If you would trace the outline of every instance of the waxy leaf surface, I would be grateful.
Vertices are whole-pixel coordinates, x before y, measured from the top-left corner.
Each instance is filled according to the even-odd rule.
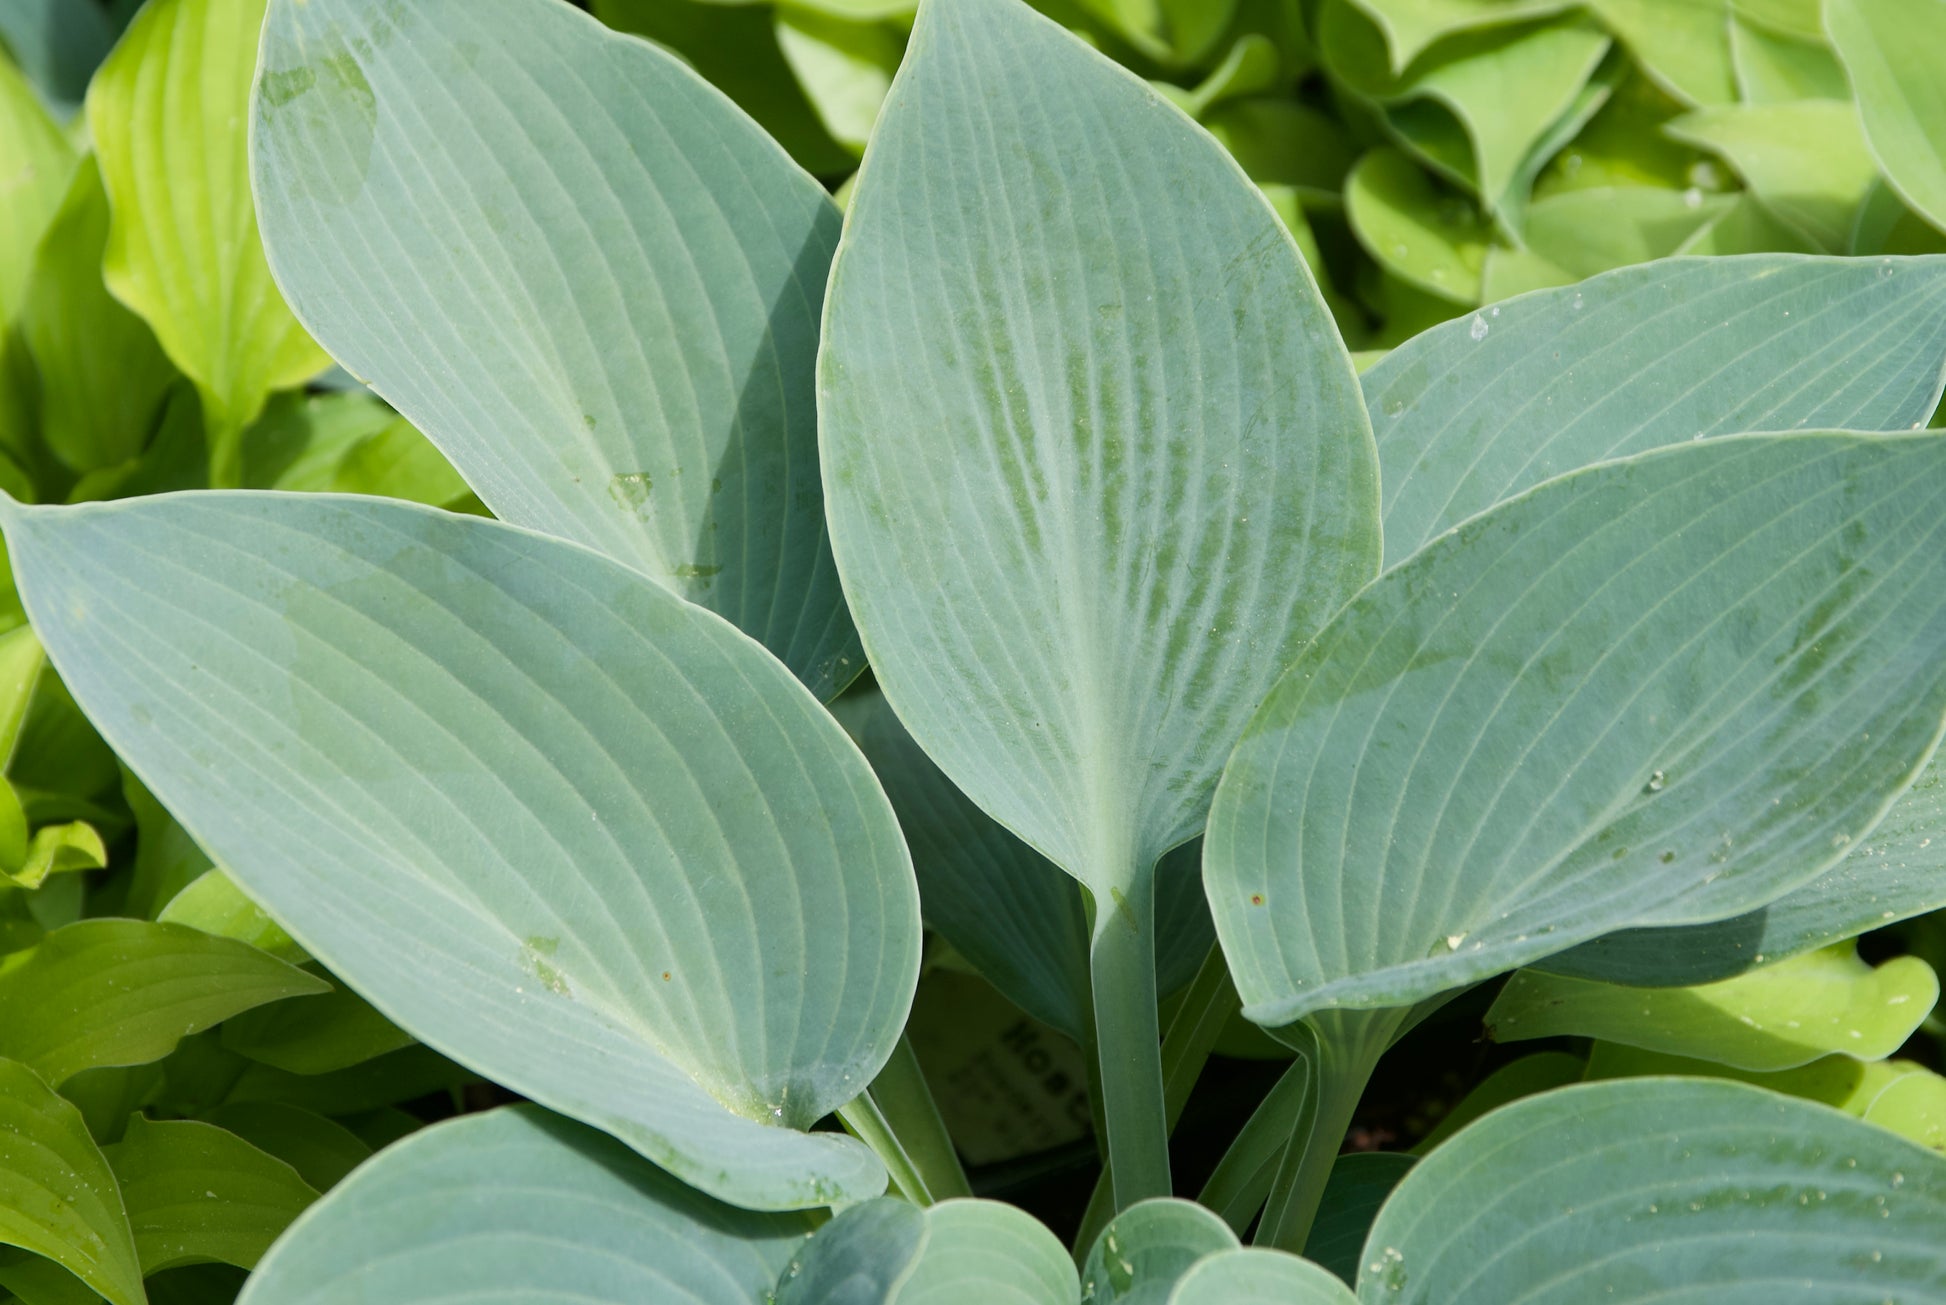
[[[442,1122],[388,1149],[315,1205],[269,1251],[240,1299],[240,1305],[336,1305],[359,1300],[410,1301],[420,1305],[479,1300],[600,1302],[604,1305],[668,1302],[672,1305],[745,1305],[763,1298],[811,1225],[802,1215],[754,1213],[725,1206],[678,1182],[601,1134],[527,1105]]]
[[[778,1278],[775,1305],[835,1305],[839,1302],[878,1305],[1074,1305],[1080,1294],[1075,1265],[1057,1237],[1024,1210],[997,1201],[958,1199],[921,1209],[889,1197],[850,1208],[816,1232]]]
[[[431,0],[404,6],[377,0],[277,0],[268,20],[254,113],[256,183],[271,262],[296,312],[336,357],[433,439],[498,517],[593,546],[730,619],[781,657],[821,697],[830,697],[863,667],[825,541],[818,480],[813,369],[824,285],[841,220],[823,189],[723,95],[670,53],[608,29],[559,0]]]
[[[1732,259],[1683,259],[1621,269],[1563,289],[1534,293],[1430,329],[1389,354],[1361,378],[1380,454],[1386,563],[1394,566],[1441,532],[1546,479],[1613,458],[1711,435],[1801,428],[1900,431],[1924,423],[1938,402],[1946,375],[1946,257],[1875,259],[1758,255]]]
[[[1897,192],[1937,227],[1946,231],[1946,79],[1941,76],[1941,51],[1946,49],[1946,5],[1937,0],[1829,0],[1824,13],[1830,36],[1847,73],[1872,150]]]
[[[970,798],[1097,894],[1129,893],[1160,854],[1197,832],[1220,761],[1277,670],[1377,564],[1374,458],[1349,359],[1285,228],[1224,151],[1150,88],[1014,0],[961,0],[924,9],[855,194],[832,284],[821,370],[822,441],[834,547],[880,685],[915,738]]]
[[[1168,1305],[1353,1305],[1356,1300],[1350,1289],[1320,1265],[1283,1252],[1260,1248],[1239,1248],[1204,1257],[1179,1280],[1168,1298]]]
[[[1728,437],[1640,455],[1553,480],[1439,538],[1370,587],[1309,646],[1238,744],[1212,812],[1204,865],[1214,918],[1248,1015],[1274,1027],[1324,1007],[1402,1007],[1622,927],[1711,921],[1746,912],[1817,876],[1865,834],[1931,755],[1946,709],[1946,443],[1931,438],[1806,434]]]
[[[893,814],[863,759],[831,718],[776,661],[728,624],[592,550],[493,522],[378,499],[236,492],[10,512],[7,541],[38,632],[91,719],[189,832],[318,959],[414,1036],[522,1094],[611,1131],[692,1183],[755,1207],[785,1207],[879,1193],[883,1173],[861,1146],[842,1136],[796,1133],[862,1091],[892,1050],[917,977],[918,895]]]
[[[1083,1298],[1095,1305],[1164,1305],[1183,1276],[1204,1257],[1237,1249],[1237,1236],[1218,1215],[1193,1202],[1169,1197],[1140,1202],[1119,1214],[1100,1234],[1082,1266]]]
[[[1680,1299],[1739,1305],[1861,1305],[1934,1299],[1946,1265],[1936,1230],[1946,1215],[1946,1160],[1922,1148],[1822,1107],[1735,1083],[1661,1078],[1587,1084],[1529,1098],[1482,1118],[1420,1162],[1387,1201],[1367,1242],[1358,1284],[1358,1300],[1416,1305],[1583,1305],[1591,1300],[1636,1305]]]

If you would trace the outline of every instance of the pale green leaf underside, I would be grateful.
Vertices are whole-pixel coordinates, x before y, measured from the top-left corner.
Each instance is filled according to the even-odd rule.
[[[1066,1249],[1045,1226],[1017,1207],[989,1200],[951,1200],[923,1209],[890,1198],[850,1208],[817,1232],[777,1278],[774,1305],[835,1305],[839,1302],[878,1305],[1075,1305],[1080,1295],[1076,1269]]]
[[[149,322],[170,358],[203,389],[210,425],[239,429],[255,417],[270,390],[295,384],[322,370],[329,360],[291,315],[265,262],[250,188],[245,112],[267,0],[155,0],[142,8],[90,85],[87,116],[114,211],[103,272],[115,294]]]
[[[1238,747],[1213,808],[1204,861],[1214,917],[1250,1017],[1278,1026],[1317,1008],[1403,1006],[1622,927],[1703,922],[1743,913],[1816,876],[1867,831],[1930,755],[1946,711],[1946,443],[1928,438],[1809,434],[1723,438],[1635,456],[1551,481],[1444,536],[1380,579],[1331,624],[1278,686]]]
[[[319,1196],[292,1167],[224,1129],[205,1122],[182,1120],[154,1122],[139,1114],[130,1118],[124,1139],[105,1151],[120,1184],[144,1275],[192,1262],[221,1262],[247,1269],[254,1267],[279,1234]]]
[[[1608,459],[1705,436],[1756,430],[1826,429],[1903,430],[1924,423],[1938,402],[1946,372],[1946,257],[1863,259],[1754,254],[1729,259],[1679,259],[1617,270],[1564,289],[1537,292],[1428,330],[1389,354],[1361,378],[1379,448],[1387,566],[1396,564],[1443,531],[1540,481]]]
[[[1080,1043],[1092,1019],[1088,932],[1083,894],[1074,880],[996,823],[954,787],[903,729],[880,693],[852,692],[832,707],[873,765],[892,803],[913,856],[926,922],[1013,1003]],[[1158,993],[1166,998],[1191,981],[1214,940],[1201,882],[1201,841],[1192,841],[1164,855],[1156,870],[1156,964]]]
[[[825,278],[841,220],[824,191],[746,116],[675,57],[554,0],[429,0],[404,6],[376,0],[279,0],[271,9],[253,112],[255,184],[272,264],[298,315],[340,360],[428,434],[499,517],[593,546],[730,619],[777,654],[821,697],[830,697],[863,668],[825,540],[818,481],[813,370]]]
[[[81,1113],[24,1064],[0,1059],[0,1243],[21,1247],[63,1265],[116,1305],[136,1305],[144,1299],[136,1251],[114,1174],[89,1134]]]
[[[119,919],[77,921],[51,933],[30,953],[0,974],[0,1055],[26,1063],[55,1086],[86,1069],[149,1063],[168,1055],[182,1038],[265,1002],[327,991],[327,984],[251,946],[181,925]]]
[[[761,1298],[810,1227],[804,1216],[751,1213],[723,1206],[672,1179],[597,1132],[525,1105],[439,1124],[389,1148],[310,1209],[269,1252],[241,1296],[239,1305],[348,1305],[369,1300],[438,1305],[489,1298],[507,1305],[549,1305],[566,1300],[607,1305],[746,1305]]]
[[[1663,929],[1627,930],[1600,938],[1538,963],[1550,972],[1638,985],[1685,985],[1724,979],[1765,961],[1787,957],[1946,906],[1946,774],[1937,758],[1880,820],[1833,868],[1756,911],[1711,924]]]
[[[1511,977],[1484,1020],[1490,1036],[1501,1043],[1550,1036],[1583,1036],[1763,1072],[1792,1069],[1834,1052],[1873,1061],[1896,1053],[1931,1011],[1939,995],[1939,983],[1930,966],[1917,956],[1897,956],[1875,969],[1861,961],[1847,942],[1717,983],[1698,986],[1642,989],[1524,970]]]
[[[1367,1242],[1357,1298],[1375,1305],[1584,1305],[1592,1300],[1627,1305],[1863,1305],[1936,1299],[1946,1262],[1937,1231],[1946,1216],[1946,1163],[1936,1154],[1828,1109],[1739,1084],[1653,1077],[1583,1085],[1528,1098],[1476,1122],[1419,1163],[1387,1202]]]
[[[1885,174],[1903,199],[1946,231],[1946,80],[1941,77],[1941,51],[1946,49],[1946,5],[1937,0],[1829,0],[1825,12],[1830,37],[1849,77],[1869,143]]]
[[[917,895],[892,811],[856,748],[781,666],[725,623],[588,549],[499,524],[376,499],[237,492],[172,496],[75,509],[16,509],[6,526],[18,577],[51,656],[97,726],[190,832],[307,949],[413,1035],[526,1096],[609,1130],[698,1186],[755,1206],[786,1206],[878,1192],[880,1167],[850,1138],[794,1133],[857,1094],[890,1055],[917,976]]]
[[[1116,1216],[1100,1234],[1082,1266],[1083,1298],[1092,1305],[1164,1305],[1179,1280],[1199,1261],[1208,1256],[1237,1249],[1237,1236],[1219,1216],[1195,1202],[1173,1198],[1157,1198],[1137,1203]]]
[[[924,9],[855,194],[833,276],[820,369],[822,448],[834,549],[880,685],[914,736],[973,801],[1103,897],[1197,831],[1223,755],[1271,680],[1307,635],[1374,571],[1377,551],[1375,462],[1352,368],[1317,291],[1280,219],[1220,148],[1152,89],[1014,0],[957,0]]]
[[[1356,1298],[1345,1284],[1319,1265],[1286,1253],[1261,1248],[1239,1248],[1204,1257],[1178,1281],[1167,1305],[1355,1305]]]

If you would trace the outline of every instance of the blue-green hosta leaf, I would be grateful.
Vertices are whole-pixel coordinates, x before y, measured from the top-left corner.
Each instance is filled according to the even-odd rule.
[[[51,932],[26,958],[0,972],[0,1008],[8,1013],[0,1025],[0,1055],[27,1063],[56,1087],[85,1069],[146,1063],[170,1054],[180,1039],[264,1002],[327,990],[321,981],[247,945],[178,925],[114,919],[82,920]]]
[[[1678,260],[1621,269],[1568,288],[1532,294],[1431,329],[1396,349],[1361,378],[1379,449],[1387,566],[1394,565],[1452,526],[1546,479],[1600,461],[1705,436],[1756,430],[1823,428],[1896,431],[1924,424],[1946,384],[1946,258],[1879,260],[1760,255],[1734,259]]]
[[[1878,173],[1863,136],[1856,107],[1848,101],[1807,100],[1788,103],[1729,106],[1702,110],[1674,121],[1666,129],[1673,138],[1719,153],[1742,178],[1759,200],[1827,253],[1844,253],[1856,214]]]
[[[815,1233],[777,1278],[774,1305],[1063,1305],[1075,1305],[1080,1291],[1074,1263],[1060,1241],[1026,1211],[992,1200],[950,1200],[923,1209],[889,1198],[851,1207]]]
[[[1386,1203],[1367,1243],[1358,1285],[1360,1301],[1412,1305],[1580,1305],[1592,1301],[1637,1305],[1681,1299],[1736,1305],[1822,1305],[1933,1300],[1946,1273],[1946,1253],[1936,1233],[1946,1214],[1946,1159],[1824,1107],[1729,1082],[1647,1079],[1582,1085],[1529,1098],[1482,1118],[1419,1163]]]
[[[0,1243],[19,1247],[57,1262],[116,1305],[139,1305],[144,1299],[136,1250],[114,1173],[89,1133],[81,1113],[24,1064],[0,1059]]]
[[[1202,1258],[1239,1248],[1236,1234],[1218,1215],[1193,1202],[1172,1198],[1156,1198],[1133,1205],[1114,1218],[1095,1241],[1082,1267],[1082,1297],[1092,1305],[1166,1305],[1178,1281]]]
[[[202,1120],[232,1133],[290,1166],[306,1184],[321,1193],[336,1185],[372,1154],[374,1149],[343,1125],[314,1112],[284,1104],[268,1102],[227,1103],[203,1114]]]
[[[129,1121],[125,1137],[105,1151],[121,1188],[144,1275],[185,1264],[214,1261],[253,1268],[274,1240],[319,1195],[290,1165],[214,1124],[186,1120],[155,1122],[138,1115]]]
[[[1946,706],[1946,442],[1925,438],[1809,434],[1721,438],[1643,454],[1550,481],[1442,536],[1371,586],[1325,630],[1281,682],[1238,745],[1212,811],[1204,868],[1219,935],[1250,1018],[1274,1027],[1325,1007],[1402,1007],[1622,927],[1705,922],[1746,912],[1817,876],[1863,836],[1931,754]]]
[[[1195,1264],[1179,1281],[1167,1299],[1169,1305],[1341,1305],[1356,1305],[1356,1298],[1345,1284],[1319,1265],[1281,1251],[1259,1248],[1240,1248],[1211,1254]]]
[[[745,1305],[763,1298],[812,1225],[804,1215],[755,1213],[724,1206],[669,1177],[602,1134],[524,1105],[470,1116],[429,1128],[384,1151],[315,1205],[271,1248],[240,1298],[239,1305],[350,1305],[357,1301],[395,1301],[426,1305],[475,1300],[600,1302],[604,1305]]]
[[[853,692],[834,705],[834,711],[873,764],[893,804],[914,859],[925,920],[1011,1002],[1080,1043],[1090,1020],[1088,932],[1082,895],[1076,882],[984,813],[949,781],[904,730],[881,694]],[[1214,940],[1200,873],[1201,841],[1192,841],[1164,855],[1156,871],[1156,962],[1158,991],[1164,998],[1189,983]]]
[[[76,153],[20,71],[0,51],[0,329],[14,320],[41,236],[63,203]]]
[[[605,28],[560,0],[427,0],[404,7],[379,0],[277,0],[266,23],[262,73],[253,105],[255,178],[271,260],[296,312],[337,357],[438,445],[498,517],[593,546],[728,618],[774,651],[821,697],[831,697],[863,668],[826,543],[818,486],[813,371],[824,282],[841,219],[823,190],[732,104],[671,54]]]
[[[21,306],[21,335],[40,378],[39,431],[53,455],[74,472],[86,472],[136,459],[153,432],[166,394],[177,375],[147,323],[111,295],[100,270],[111,218],[97,160],[88,156],[74,170],[73,181],[39,249]]]
[[[1875,968],[1859,959],[1851,943],[1841,943],[1750,973],[1703,986],[1642,989],[1531,971],[1517,972],[1502,990],[1484,1020],[1490,1037],[1505,1042],[1560,1035],[1583,1036],[1703,1059],[1755,1071],[1789,1070],[1835,1052],[1873,1061],[1893,1054],[1917,1029],[1938,1000],[1939,982],[1928,963],[1916,956],[1898,956]]]
[[[821,370],[826,470],[835,545],[882,687],[913,735],[973,799],[1097,894],[1127,893],[1162,852],[1196,833],[1220,757],[1275,669],[1374,567],[1373,465],[1349,360],[1281,222],[1221,150],[1146,86],[1013,0],[967,0],[922,11],[906,65],[854,199],[834,277]]]
[[[1946,45],[1946,6],[1935,0],[1830,0],[1825,12],[1830,36],[1848,75],[1868,141],[1887,178],[1904,199],[1941,229],[1946,231],[1946,86],[1942,86],[1938,54]]]
[[[1770,960],[1785,958],[1946,906],[1946,771],[1937,757],[1920,778],[1900,796],[1882,820],[1833,867],[1806,884],[1752,912],[1710,924],[1659,929],[1627,930],[1594,940],[1539,963],[1550,972],[1642,986],[1699,984],[1727,978]]]
[[[147,320],[174,364],[199,385],[212,441],[212,471],[222,483],[236,483],[236,438],[260,410],[270,391],[303,382],[330,361],[293,317],[274,283],[262,249],[247,167],[247,109],[259,37],[268,0],[155,0],[143,6],[89,86],[87,116],[113,212],[103,272],[116,296]]]
[[[518,1092],[608,1129],[688,1180],[737,1201],[784,1207],[879,1192],[880,1166],[848,1137],[795,1133],[854,1097],[886,1061],[911,998],[919,954],[918,898],[894,816],[863,759],[829,715],[766,653],[719,619],[592,550],[493,522],[372,498],[229,492],[11,512],[6,532],[22,587],[50,655],[115,747],[202,845],[318,959],[413,1035]]]

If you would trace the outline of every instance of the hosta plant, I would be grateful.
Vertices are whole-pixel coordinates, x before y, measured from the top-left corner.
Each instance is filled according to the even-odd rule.
[[[1287,224],[1222,147],[1163,95],[1017,0],[923,4],[845,213],[751,119],[676,57],[551,0],[272,0],[250,106],[250,179],[271,275],[296,324],[435,443],[497,520],[378,498],[227,489],[0,511],[31,623],[93,726],[267,917],[220,943],[244,982],[290,997],[318,981],[269,954],[283,945],[328,967],[393,1025],[524,1102],[434,1126],[386,1149],[330,1191],[258,1173],[271,1249],[174,1238],[193,1174],[245,1163],[213,1123],[142,1119],[104,1152],[59,1082],[81,1064],[59,1039],[2,1033],[0,1238],[38,1258],[0,1261],[0,1282],[21,1299],[141,1301],[152,1270],[202,1259],[254,1265],[249,1305],[375,1300],[1218,1302],[1946,1299],[1946,1161],[1912,1139],[1942,1080],[1884,1066],[1938,997],[1923,960],[1868,967],[1850,940],[1946,901],[1939,788],[1928,767],[1946,717],[1946,441],[1927,431],[1946,361],[1946,259],[1771,256],[1657,262],[1511,300],[1416,336],[1360,377]],[[906,1030],[922,959],[923,922],[1009,999],[1085,1047],[1104,1172],[1071,1246],[1021,1208],[973,1196]],[[1510,1065],[1413,1157],[1338,1155],[1365,1086],[1388,1048],[1475,987],[1513,971],[1490,1016],[1497,1035],[1596,1038],[1593,1055]],[[1238,1010],[1288,1063],[1193,1202],[1172,1177],[1170,1133],[1206,1061]],[[202,376],[217,479],[233,478],[242,400]],[[0,969],[0,987],[64,963],[78,941]]]

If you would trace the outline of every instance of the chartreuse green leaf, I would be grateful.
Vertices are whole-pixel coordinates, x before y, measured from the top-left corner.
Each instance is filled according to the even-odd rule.
[[[862,153],[904,50],[903,33],[880,22],[855,20],[788,3],[776,9],[777,45],[829,135],[852,151]]]
[[[892,802],[913,855],[925,921],[1015,1005],[1081,1043],[1090,1022],[1089,941],[1085,904],[1078,883],[988,816],[947,779],[905,731],[879,692],[852,692],[832,707],[873,765]],[[1200,842],[1187,843],[1165,855],[1156,870],[1157,988],[1166,997],[1189,983],[1214,941],[1200,874]]]
[[[116,296],[147,320],[173,363],[198,384],[210,437],[211,473],[218,485],[238,483],[237,441],[271,391],[303,382],[330,362],[287,309],[264,259],[248,173],[246,111],[267,0],[154,0],[139,12],[89,86],[87,116],[113,213],[102,271]]]
[[[1556,13],[1573,7],[1572,0],[1355,0],[1384,30],[1394,70],[1402,70],[1421,52],[1441,38],[1461,32],[1507,24]]]
[[[594,551],[494,522],[379,499],[238,491],[9,512],[7,540],[37,631],[89,716],[201,845],[311,953],[404,1029],[506,1087],[605,1127],[690,1182],[755,1206],[807,1205],[879,1193],[883,1170],[851,1138],[797,1133],[861,1092],[892,1051],[916,980],[920,929],[912,871],[889,804],[844,732],[775,660],[724,622]]]
[[[182,1038],[266,1001],[327,990],[321,981],[247,945],[178,925],[115,919],[82,920],[51,932],[25,959],[0,972],[0,1004],[9,1014],[0,1025],[0,1055],[26,1063],[56,1087],[79,1071],[98,1067],[143,1064],[167,1056]]]
[[[624,1305],[652,1301],[683,1305],[744,1305],[763,1299],[812,1226],[805,1215],[756,1213],[723,1205],[677,1181],[601,1134],[528,1105],[464,1117],[428,1128],[385,1150],[304,1214],[263,1259],[239,1300],[241,1305],[320,1305],[357,1300],[413,1301],[423,1305],[479,1299],[580,1301]]]
[[[130,1119],[123,1140],[105,1150],[120,1185],[144,1275],[185,1264],[212,1260],[252,1269],[279,1234],[319,1196],[288,1164],[214,1124],[188,1120],[153,1122],[138,1114]]]
[[[1894,431],[1922,425],[1938,401],[1946,374],[1946,258],[1866,260],[1779,255],[1670,261],[1618,270],[1568,288],[1533,294],[1433,328],[1396,349],[1361,378],[1379,449],[1387,565],[1397,564],[1444,530],[1544,480],[1607,459],[1709,435],[1806,427]]]
[[[1797,102],[1730,106],[1701,110],[1674,121],[1666,129],[1673,138],[1716,152],[1738,173],[1761,202],[1827,253],[1843,253],[1861,203],[1878,174],[1859,125],[1858,111],[1849,101],[1803,100]]]
[[[204,872],[168,900],[156,917],[160,922],[183,924],[213,935],[236,939],[296,966],[311,958],[282,927],[275,922],[221,870],[213,869]]]
[[[1773,103],[1804,99],[1850,99],[1845,72],[1822,35],[1812,41],[1777,33],[1766,26],[1734,18],[1729,29],[1732,60],[1741,101],[1748,103]]]
[[[1199,831],[1220,761],[1277,669],[1377,566],[1375,463],[1350,361],[1286,228],[1229,156],[1156,92],[1017,0],[968,0],[925,7],[854,197],[833,275],[820,362],[822,450],[834,549],[881,688],[913,736],[970,798],[1092,893],[1095,1008],[1110,1134],[1120,1203],[1167,1190],[1152,953],[1155,860]]]
[[[1585,0],[1589,8],[1616,34],[1653,80],[1682,101],[1696,105],[1728,105],[1736,103],[1737,94],[1728,39],[1729,0]]]
[[[110,222],[109,203],[96,159],[88,157],[73,170],[73,180],[41,246],[25,289],[21,315],[21,334],[40,377],[39,430],[50,451],[73,472],[87,472],[136,459],[154,431],[166,393],[177,375],[148,324],[111,295],[101,273]]]
[[[1823,1103],[1935,1150],[1946,1148],[1946,1115],[1938,1109],[1946,1099],[1946,1079],[1909,1060],[1863,1061],[1847,1055],[1830,1055],[1794,1069],[1772,1072],[1745,1071],[1721,1063],[1641,1050],[1612,1043],[1596,1042],[1585,1072],[1589,1080],[1668,1075],[1735,1080],[1809,1101]]]
[[[1319,1265],[1283,1252],[1260,1248],[1240,1248],[1216,1253],[1197,1262],[1177,1283],[1167,1300],[1169,1305],[1337,1305],[1341,1302],[1355,1305],[1356,1298],[1347,1286]]]
[[[1917,956],[1898,956],[1875,968],[1860,960],[1852,943],[1840,943],[1740,976],[1707,985],[1641,989],[1525,970],[1513,975],[1486,1016],[1488,1035],[1503,1043],[1557,1035],[1584,1036],[1709,1060],[1749,1070],[1770,1071],[1793,1068],[1835,1052],[1867,1060],[1884,1059],[1902,1046],[1931,1011],[1939,996],[1939,983],[1930,966]]]
[[[1946,46],[1946,7],[1933,0],[1830,0],[1824,10],[1830,36],[1848,76],[1872,151],[1898,194],[1942,230],[1946,230],[1946,86],[1939,75],[1938,52]]]
[[[0,1241],[55,1261],[116,1305],[139,1305],[144,1299],[136,1250],[114,1173],[90,1135],[80,1112],[26,1065],[0,1059]]]
[[[590,545],[727,617],[778,655],[821,697],[833,696],[863,668],[827,546],[818,488],[813,370],[823,289],[841,218],[825,193],[754,124],[678,59],[553,0],[435,0],[403,6],[379,0],[277,0],[265,27],[262,74],[253,104],[255,177],[270,259],[298,315],[344,364],[427,434],[500,518]]]
[[[923,1209],[889,1198],[852,1207],[815,1233],[777,1277],[775,1305],[822,1305],[843,1300],[885,1305],[1074,1305],[1080,1294],[1075,1265],[1060,1241],[1033,1217],[1017,1207],[986,1200],[951,1199]]]
[[[1469,203],[1457,194],[1442,192],[1404,152],[1390,147],[1380,147],[1365,153],[1345,180],[1346,215],[1358,240],[1381,266],[1419,289],[1454,303],[1468,305],[1479,303],[1490,232]]]
[[[1420,1162],[1387,1201],[1367,1242],[1358,1284],[1359,1300],[1448,1305],[1575,1305],[1596,1300],[1626,1305],[1683,1298],[1739,1305],[1828,1305],[1833,1301],[1929,1300],[1946,1270],[1946,1253],[1936,1233],[1946,1214],[1946,1159],[1829,1109],[1739,1084],[1698,1080],[1646,1079],[1582,1085],[1529,1098],[1486,1116]]]
[[[1635,456],[1550,481],[1437,539],[1366,590],[1306,650],[1245,733],[1220,785],[1206,841],[1205,871],[1215,922],[1248,1016],[1272,1028],[1327,1008],[1400,1008],[1622,927],[1712,921],[1751,910],[1828,869],[1873,823],[1931,753],[1946,708],[1945,443],[1927,438],[1806,434],[1721,438]]]
[[[1859,840],[1837,864],[1813,880],[1752,912],[1709,924],[1623,931],[1599,938],[1538,963],[1547,971],[1640,986],[1691,985],[1727,978],[1770,960],[1778,960],[1849,938],[1898,920],[1946,907],[1946,774],[1937,758],[1864,839]]]
[[[41,235],[54,218],[67,192],[75,158],[75,151],[20,71],[0,52],[0,328],[11,322],[18,310]]]
[[[41,887],[52,874],[104,868],[108,863],[107,852],[100,834],[90,825],[79,821],[56,825],[47,825],[35,831],[20,868],[5,876],[19,886],[30,889]]]
[[[1522,164],[1551,126],[1567,113],[1610,45],[1609,37],[1584,20],[1486,29],[1447,41],[1396,76],[1389,70],[1382,32],[1348,0],[1332,0],[1319,11],[1320,54],[1336,74],[1360,94],[1389,106],[1386,117],[1395,130],[1447,175],[1473,188],[1491,212],[1519,204]]]
[[[1532,291],[1564,285],[1632,264],[1659,259],[1675,254],[1734,209],[1737,198],[1646,186],[1572,188],[1536,201],[1524,214],[1524,248],[1495,247],[1487,252],[1483,292],[1486,300],[1501,300]]]
[[[1192,1266],[1206,1257],[1238,1248],[1236,1235],[1220,1217],[1197,1203],[1171,1198],[1144,1200],[1118,1214],[1098,1236],[1082,1267],[1082,1294],[1091,1305],[1163,1305],[1171,1300],[1171,1292]]]

